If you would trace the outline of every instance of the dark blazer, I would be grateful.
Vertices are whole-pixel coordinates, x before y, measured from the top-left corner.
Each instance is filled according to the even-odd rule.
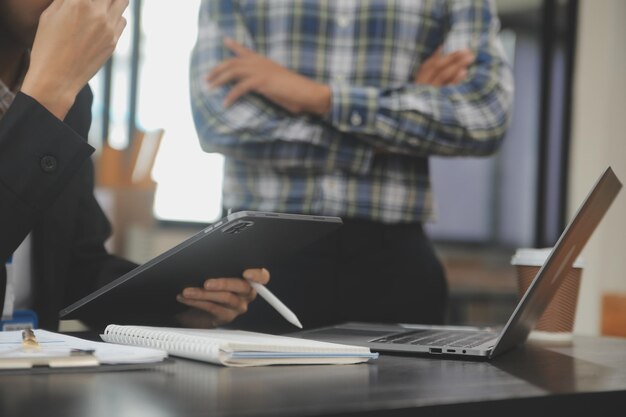
[[[33,303],[40,320],[40,327],[53,330],[58,329],[58,314],[59,310],[133,268],[135,264],[107,253],[103,245],[111,232],[110,225],[94,197],[94,171],[90,156],[94,150],[86,141],[91,121],[92,93],[87,86],[79,94],[65,120],[60,121],[29,96],[19,93],[10,108],[0,122],[0,254],[1,268],[30,231],[33,233]],[[86,318],[88,322],[114,320],[107,312],[102,312],[102,316]]]

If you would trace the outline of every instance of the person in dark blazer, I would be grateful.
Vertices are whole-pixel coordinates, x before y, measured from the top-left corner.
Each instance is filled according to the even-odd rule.
[[[133,262],[108,254],[103,244],[111,234],[110,225],[93,195],[94,171],[90,156],[94,150],[86,141],[91,121],[92,94],[87,83],[112,53],[126,23],[122,14],[129,0],[0,0],[0,311],[12,295],[6,296],[7,267],[18,250],[28,261],[10,268],[19,268],[17,285],[25,295],[15,307],[30,308],[38,314],[40,327],[53,330],[58,329],[58,312],[62,308],[136,267]],[[98,327],[112,320],[128,322],[145,322],[210,327],[226,323],[243,313],[256,294],[247,281],[237,278],[206,279],[204,288],[187,288],[180,294],[171,294],[191,309],[176,317],[158,316],[158,306],[145,306],[138,300],[141,309],[134,306],[116,306],[117,316],[108,311],[94,317],[84,317],[87,322]],[[270,279],[266,269],[245,270],[246,278],[265,284]]]

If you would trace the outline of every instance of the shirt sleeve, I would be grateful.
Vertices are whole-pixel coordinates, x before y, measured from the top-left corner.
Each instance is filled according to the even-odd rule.
[[[190,74],[190,91],[192,111],[201,146],[206,152],[218,152],[232,158],[257,164],[266,164],[280,170],[298,169],[323,170],[339,169],[359,174],[369,170],[373,153],[371,145],[348,133],[342,133],[321,119],[311,116],[296,116],[263,98],[252,94],[245,95],[226,109],[222,104],[229,88],[224,87],[209,91],[205,79],[210,69],[232,55],[223,45],[223,39],[227,36],[254,49],[254,45],[238,11],[236,2],[226,0],[206,1],[201,3],[198,39],[192,54]]]
[[[447,8],[448,29],[444,44],[444,51],[449,52],[467,47],[475,53],[476,58],[463,83],[453,86],[435,87],[427,85],[409,84],[387,89],[341,84],[332,84],[332,109],[327,119],[340,131],[355,134],[377,147],[389,151],[421,156],[434,155],[489,155],[497,149],[503,138],[510,119],[513,91],[512,74],[498,37],[499,23],[493,4],[489,0],[477,1],[448,1]]]

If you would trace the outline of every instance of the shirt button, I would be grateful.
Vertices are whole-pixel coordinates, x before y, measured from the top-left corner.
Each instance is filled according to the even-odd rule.
[[[335,194],[338,192],[339,186],[336,180],[334,179],[330,179],[327,184],[328,186],[328,191],[334,194]]]
[[[350,118],[350,123],[354,126],[359,126],[362,124],[363,120],[361,116],[357,111],[353,112]]]
[[[337,23],[340,27],[345,28],[350,25],[351,20],[350,17],[346,16],[339,16],[337,19]]]
[[[47,173],[53,173],[57,171],[58,165],[57,159],[55,157],[48,155],[44,155],[40,160],[40,166],[43,171]]]

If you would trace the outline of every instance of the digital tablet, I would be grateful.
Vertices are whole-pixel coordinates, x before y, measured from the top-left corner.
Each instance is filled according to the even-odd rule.
[[[186,287],[200,287],[208,277],[240,277],[244,269],[265,267],[284,258],[337,229],[343,222],[337,217],[245,211],[232,214],[213,224],[169,250],[136,268],[60,311],[60,319],[71,319],[112,313],[121,309],[135,317],[169,314],[174,314],[189,308],[176,301],[176,296]],[[151,311],[158,307],[158,312]]]

